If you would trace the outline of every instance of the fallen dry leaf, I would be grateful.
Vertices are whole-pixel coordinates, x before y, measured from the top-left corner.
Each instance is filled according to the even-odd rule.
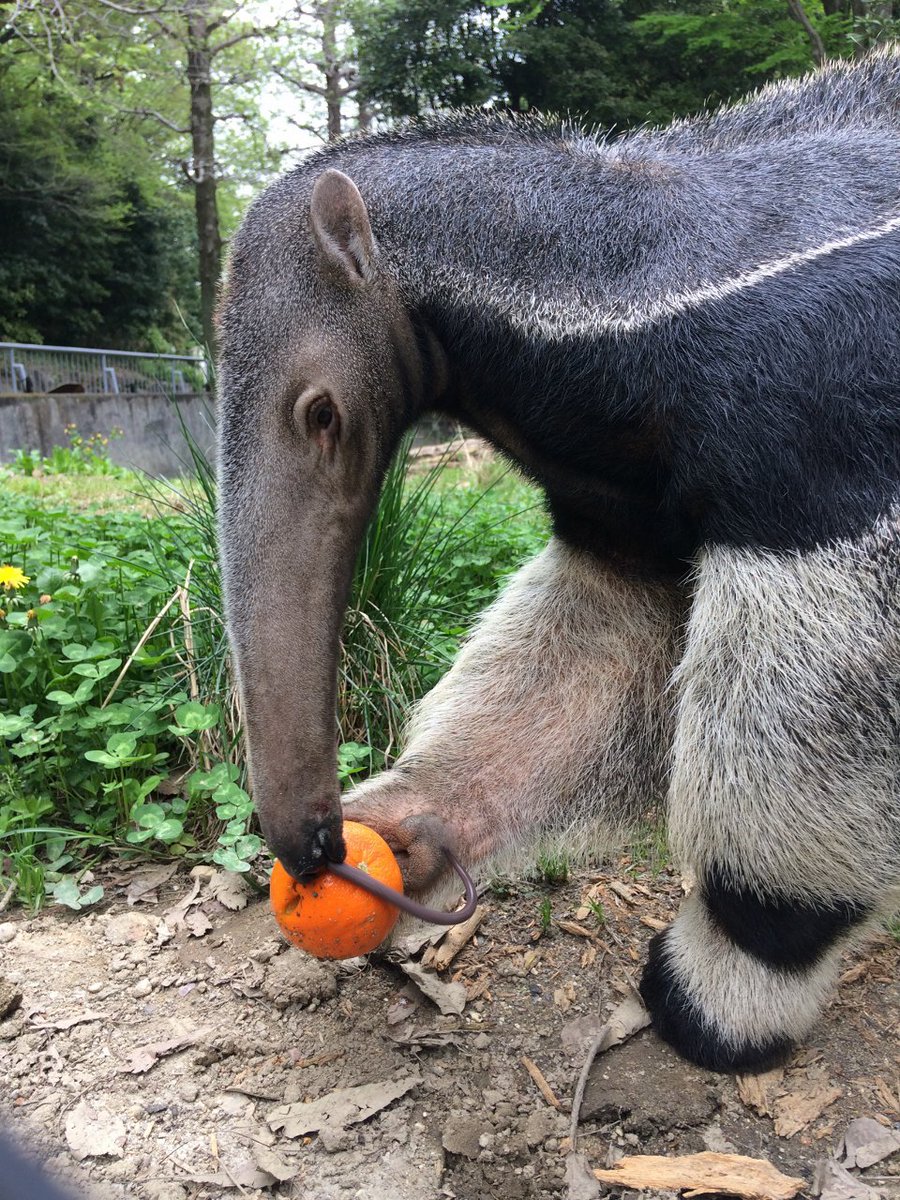
[[[31,1024],[37,1029],[48,1029],[65,1030],[80,1024],[104,1019],[107,1014],[97,1011],[84,1010],[86,1011],[66,1017],[45,1020],[32,1017]]]
[[[574,1056],[582,1057],[597,1038],[602,1038],[595,1055],[620,1044],[650,1024],[651,1018],[637,993],[630,993],[616,1008],[607,1020],[591,1015],[576,1018],[566,1023],[561,1030],[561,1041],[565,1050]]]
[[[416,1074],[399,1081],[388,1080],[354,1087],[338,1089],[315,1101],[291,1103],[277,1106],[267,1115],[266,1122],[273,1131],[282,1131],[286,1137],[297,1137],[320,1131],[324,1128],[339,1129],[365,1120],[406,1094],[421,1082],[421,1076]]]
[[[197,937],[201,937],[210,931],[213,927],[212,923],[204,912],[198,909],[185,914],[183,925],[188,929],[190,936]]]
[[[787,1089],[775,1100],[773,1111],[775,1132],[779,1137],[788,1138],[793,1136],[817,1118],[842,1095],[842,1089],[832,1084],[822,1066],[812,1066],[790,1073],[787,1079]]]
[[[602,1188],[592,1173],[586,1156],[572,1152],[566,1154],[565,1171],[566,1194],[567,1200],[595,1200],[602,1195]]]
[[[249,888],[243,876],[236,871],[216,871],[207,884],[207,894],[218,901],[226,908],[233,911],[240,910],[247,906],[249,898]]]
[[[178,864],[174,863],[168,866],[143,868],[135,870],[130,876],[130,880],[126,892],[126,901],[130,907],[138,903],[156,904],[160,901],[156,890],[170,879],[177,869]]]
[[[411,962],[400,962],[400,968],[417,986],[427,998],[435,1004],[443,1015],[457,1015],[462,1013],[468,998],[465,986],[460,982],[447,982],[440,980],[434,972],[427,970],[417,963]]]
[[[784,1068],[778,1067],[769,1071],[757,1074],[737,1076],[738,1095],[744,1104],[762,1116],[772,1116],[775,1097],[783,1082],[784,1076]]]
[[[868,1168],[900,1150],[900,1132],[886,1128],[871,1118],[859,1118],[850,1122],[844,1136],[839,1153],[843,1164],[848,1167]]]
[[[615,1186],[628,1188],[685,1191],[688,1196],[717,1192],[742,1197],[746,1200],[790,1200],[807,1185],[804,1179],[784,1175],[768,1161],[739,1155],[705,1152],[696,1154],[670,1158],[663,1156],[630,1156],[622,1159],[610,1169],[594,1169],[594,1176],[601,1181]]]
[[[129,1064],[125,1069],[126,1073],[139,1074],[146,1072],[160,1059],[187,1047],[198,1044],[211,1035],[212,1031],[211,1027],[202,1027],[190,1032],[178,1035],[170,1039],[138,1047],[129,1053]]]
[[[123,1156],[126,1131],[123,1121],[107,1109],[88,1100],[82,1100],[67,1115],[65,1125],[65,1136],[73,1157],[80,1161],[88,1157],[99,1157],[108,1156],[118,1158]]]
[[[889,1112],[900,1113],[900,1103],[898,1103],[898,1097],[891,1089],[885,1080],[880,1076],[876,1076],[873,1083],[876,1092],[881,1102]]]

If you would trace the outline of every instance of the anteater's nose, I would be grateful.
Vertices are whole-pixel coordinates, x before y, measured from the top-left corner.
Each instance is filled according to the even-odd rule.
[[[299,820],[288,836],[267,839],[270,848],[288,874],[299,880],[317,873],[325,868],[329,862],[343,862],[346,855],[346,849],[341,830],[342,822],[338,819],[319,820]]]

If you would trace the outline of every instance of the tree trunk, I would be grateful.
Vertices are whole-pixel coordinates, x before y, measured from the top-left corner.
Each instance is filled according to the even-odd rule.
[[[208,27],[209,9],[208,0],[188,0],[185,7],[187,23],[187,71],[190,90],[190,126],[192,142],[192,180],[194,189],[199,258],[199,274],[203,338],[211,354],[215,348],[214,316],[221,262],[221,245],[216,192],[217,186],[214,149],[214,120],[211,86],[211,56]]]
[[[341,92],[341,65],[337,47],[337,7],[333,0],[326,0],[320,5],[319,14],[322,25],[323,72],[325,81],[325,95],[327,111],[327,138],[330,143],[340,138],[342,133]]]
[[[787,0],[790,15],[802,25],[809,39],[813,58],[817,66],[821,66],[826,58],[824,43],[819,33],[810,20],[804,8],[801,0]]]

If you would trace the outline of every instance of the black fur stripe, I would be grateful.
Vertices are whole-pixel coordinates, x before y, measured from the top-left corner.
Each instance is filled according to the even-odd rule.
[[[788,1037],[773,1038],[763,1044],[748,1042],[736,1046],[723,1040],[692,1004],[671,966],[666,949],[667,930],[653,938],[650,944],[649,958],[640,985],[640,993],[652,1016],[656,1032],[684,1057],[702,1067],[717,1071],[750,1072],[765,1070],[784,1060],[791,1051],[793,1043]]]
[[[706,872],[702,885],[702,893],[709,912],[721,930],[741,949],[769,967],[781,970],[804,969],[813,966],[836,940],[867,919],[871,911],[868,905],[846,899],[821,901],[814,903],[775,893],[762,897],[749,889],[735,884],[720,867],[715,866]]]

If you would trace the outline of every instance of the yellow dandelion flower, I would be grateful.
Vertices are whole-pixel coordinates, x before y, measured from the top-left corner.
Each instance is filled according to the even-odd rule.
[[[0,585],[6,591],[17,590],[25,586],[31,579],[23,573],[20,568],[6,564],[0,565]]]

